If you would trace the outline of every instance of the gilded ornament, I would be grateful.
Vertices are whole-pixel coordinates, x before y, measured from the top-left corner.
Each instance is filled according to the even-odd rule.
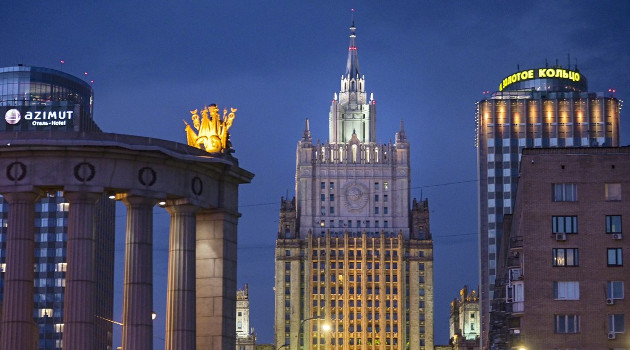
[[[228,114],[227,107],[223,111],[223,118],[219,114],[219,109],[216,104],[213,104],[201,110],[201,119],[197,109],[190,112],[193,125],[191,126],[188,122],[184,121],[186,125],[185,131],[186,131],[188,145],[204,150],[210,153],[220,152],[230,148],[228,131],[232,124],[235,116],[236,108],[230,108],[231,112]]]

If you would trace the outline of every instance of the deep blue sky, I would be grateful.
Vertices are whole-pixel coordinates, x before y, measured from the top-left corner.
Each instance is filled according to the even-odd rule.
[[[346,66],[350,9],[354,7],[360,68],[377,103],[377,139],[381,142],[392,140],[403,118],[412,150],[412,196],[429,198],[435,249],[435,339],[438,344],[448,343],[449,303],[463,285],[478,287],[477,201],[475,131],[475,101],[483,98],[482,91],[497,89],[501,79],[517,70],[556,62],[567,66],[567,53],[588,79],[591,92],[616,88],[618,97],[625,97],[630,87],[629,1],[529,1],[525,2],[413,1],[389,2],[299,1],[112,1],[9,1],[0,5],[0,66],[23,64],[60,69],[60,59],[66,60],[63,71],[95,80],[95,120],[107,132],[132,134],[185,142],[182,119],[190,119],[189,111],[211,103],[239,109],[230,134],[241,166],[257,175],[252,184],[241,186],[241,217],[239,225],[239,286],[249,282],[253,323],[261,343],[273,341],[273,311],[274,251],[280,197],[294,194],[295,147],[304,127],[304,118],[310,118],[313,137],[326,141],[329,106]],[[166,266],[168,241],[168,214],[157,208],[155,227],[155,267],[156,349],[163,349]],[[119,206],[117,242],[117,286],[115,319],[121,319],[122,267],[124,252],[124,206]],[[630,140],[630,126],[622,116],[622,144]],[[120,345],[119,333],[113,345]]]

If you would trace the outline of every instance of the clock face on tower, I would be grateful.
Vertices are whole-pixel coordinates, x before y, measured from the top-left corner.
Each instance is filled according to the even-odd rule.
[[[368,201],[368,189],[365,185],[355,181],[346,185],[344,188],[345,205],[350,212],[358,212],[362,210],[366,205]]]

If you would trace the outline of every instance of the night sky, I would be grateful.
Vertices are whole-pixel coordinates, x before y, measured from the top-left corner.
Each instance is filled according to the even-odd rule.
[[[630,88],[629,1],[483,1],[402,1],[398,2],[292,1],[23,1],[11,0],[0,5],[0,66],[27,65],[55,68],[94,81],[95,99],[94,120],[107,132],[131,134],[185,142],[183,119],[190,120],[190,111],[211,103],[238,109],[230,135],[241,166],[257,175],[251,184],[241,186],[238,263],[238,287],[249,284],[252,320],[260,344],[273,342],[274,286],[274,253],[280,197],[294,194],[295,148],[304,128],[304,118],[309,118],[313,138],[325,142],[328,136],[328,113],[333,94],[340,90],[340,77],[345,71],[351,8],[354,8],[360,71],[365,75],[367,93],[373,93],[377,104],[377,141],[386,143],[393,139],[402,118],[411,146],[413,198],[429,197],[435,252],[435,344],[448,344],[449,304],[463,285],[478,289],[477,170],[475,140],[475,101],[484,98],[483,91],[496,91],[502,79],[518,70],[558,63],[566,67],[570,58],[588,80],[590,91],[604,92],[613,87],[620,99],[627,95]],[[168,215],[160,208],[155,209],[155,308],[157,312],[155,349],[163,349],[168,238]],[[121,320],[124,243],[125,207],[119,204],[117,218],[115,320]],[[630,141],[630,124],[624,121],[626,111],[622,111],[622,145]],[[120,345],[119,326],[113,345]]]

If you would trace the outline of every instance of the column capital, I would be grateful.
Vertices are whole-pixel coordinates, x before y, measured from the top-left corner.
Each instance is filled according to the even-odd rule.
[[[197,206],[191,203],[185,199],[179,199],[175,200],[167,200],[164,207],[171,215],[176,214],[194,214],[201,209]]]
[[[2,193],[3,198],[5,198],[10,205],[13,202],[35,202],[43,195],[43,191],[37,190],[21,192],[6,192]]]
[[[125,193],[118,195],[116,199],[124,203],[127,207],[138,206],[148,206],[153,207],[158,201],[158,199],[140,195],[130,194]]]
[[[101,192],[94,192],[72,191],[63,191],[63,197],[71,203],[94,203],[102,197],[103,193]]]

